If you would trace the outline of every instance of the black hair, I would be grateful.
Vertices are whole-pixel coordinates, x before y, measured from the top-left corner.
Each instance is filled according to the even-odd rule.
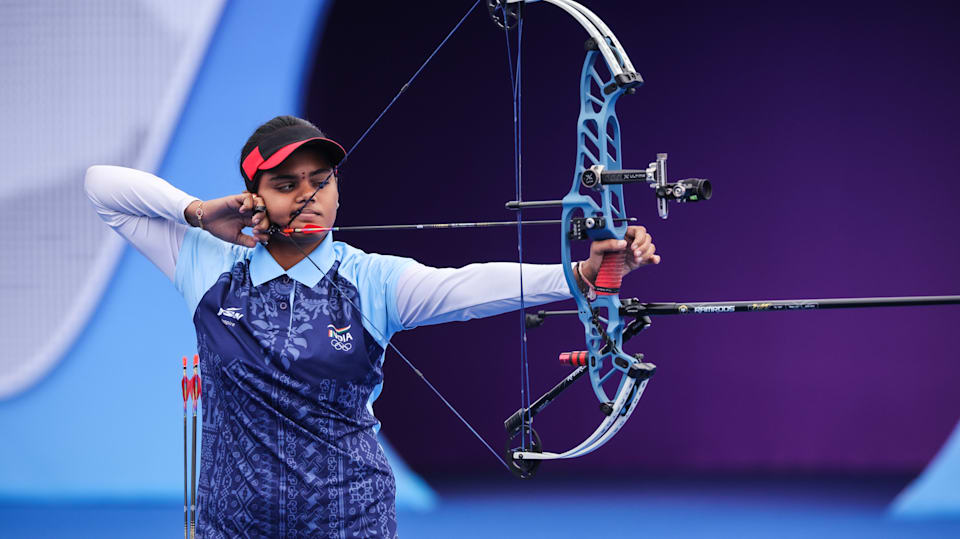
[[[304,119],[288,115],[281,115],[273,118],[258,127],[248,139],[241,151],[239,163],[240,167],[241,175],[244,179],[246,185],[247,191],[253,193],[257,192],[260,176],[263,171],[257,171],[253,178],[246,178],[242,165],[247,156],[268,136],[280,129],[292,126],[305,126],[320,130],[310,122]]]

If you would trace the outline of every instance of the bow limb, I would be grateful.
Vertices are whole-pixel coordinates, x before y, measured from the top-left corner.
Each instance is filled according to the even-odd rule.
[[[528,4],[538,2],[548,3],[562,9],[584,28],[598,47],[598,51],[603,57],[610,69],[614,79],[625,83],[629,82],[642,83],[642,79],[635,71],[631,62],[616,37],[606,24],[596,15],[586,7],[572,0],[506,0],[504,4]]]
[[[535,461],[548,460],[568,459],[586,455],[602,446],[616,434],[632,414],[647,384],[648,379],[643,379],[622,387],[619,392],[612,411],[597,428],[592,435],[575,447],[562,453],[526,451],[516,451],[511,455],[515,461],[531,460]]]

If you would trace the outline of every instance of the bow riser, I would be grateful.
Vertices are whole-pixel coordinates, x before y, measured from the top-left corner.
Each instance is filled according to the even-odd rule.
[[[571,189],[563,199],[561,238],[561,253],[566,281],[577,303],[579,317],[585,328],[586,345],[590,354],[589,373],[594,392],[601,403],[617,402],[608,396],[603,386],[604,382],[617,371],[623,372],[616,394],[620,393],[631,380],[625,374],[637,360],[620,352],[624,323],[619,314],[621,305],[617,294],[599,295],[592,303],[578,291],[577,279],[572,266],[570,238],[571,222],[573,218],[603,216],[603,226],[588,229],[584,232],[590,240],[623,239],[628,227],[627,223],[619,220],[626,216],[621,185],[601,185],[594,191],[600,200],[599,206],[594,196],[583,193],[584,187],[581,180],[584,171],[596,165],[612,170],[621,169],[621,147],[620,130],[615,109],[617,101],[628,89],[617,86],[613,76],[605,79],[599,73],[596,63],[604,61],[599,51],[588,51],[583,65],[580,88],[581,102],[577,133],[578,151]],[[606,329],[601,328],[595,318],[597,313],[607,319]]]

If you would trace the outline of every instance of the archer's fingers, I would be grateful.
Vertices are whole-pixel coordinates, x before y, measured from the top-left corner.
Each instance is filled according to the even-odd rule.
[[[270,236],[269,227],[270,229],[270,223],[268,218],[264,214],[260,213],[254,217],[253,231],[251,232],[258,242],[265,243],[269,240]]]
[[[656,247],[652,242],[649,242],[637,250],[642,258],[649,258],[655,253]]]
[[[636,243],[638,241],[643,241],[643,238],[648,235],[647,230],[644,226],[636,225],[638,226],[629,226],[626,231],[624,238],[632,244]]]
[[[656,249],[654,244],[650,244],[649,248],[642,251],[640,255],[640,265],[654,264],[658,264],[660,261],[660,256],[655,254]]]
[[[628,242],[624,240],[610,239],[606,240],[594,241],[591,246],[591,252],[595,254],[602,254],[608,252],[624,251],[628,246]]]
[[[254,204],[254,195],[245,192],[239,195],[242,201],[240,206],[238,209],[239,213],[244,214],[251,212],[253,208]]]
[[[240,233],[237,237],[234,243],[251,248],[256,247],[258,241],[252,236],[246,234]]]
[[[635,251],[640,251],[644,250],[649,247],[652,243],[652,236],[648,234],[643,234],[642,236],[638,236],[632,241],[631,245],[631,249]]]
[[[265,245],[268,243],[271,236],[268,232],[260,232],[255,230],[253,235],[257,242],[261,243]]]
[[[255,236],[262,241],[268,238],[270,234],[268,234],[262,238],[257,234],[265,234],[271,224],[268,216],[266,212],[266,207],[262,198],[257,195],[253,195],[253,209],[254,213],[252,219]]]
[[[253,213],[265,213],[266,207],[262,197],[256,194],[252,194],[253,204]]]

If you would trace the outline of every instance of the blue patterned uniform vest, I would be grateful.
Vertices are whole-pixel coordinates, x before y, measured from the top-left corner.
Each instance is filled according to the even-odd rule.
[[[251,256],[242,256],[199,299],[194,315],[204,385],[202,445],[197,538],[267,537],[272,538],[317,537],[333,538],[396,537],[395,479],[376,437],[377,421],[367,406],[382,383],[381,359],[384,347],[364,328],[364,320],[353,304],[361,305],[359,288],[340,275],[341,261],[335,259],[326,275],[338,282],[339,290],[324,277],[311,288],[283,274],[256,286],[251,278]]]

